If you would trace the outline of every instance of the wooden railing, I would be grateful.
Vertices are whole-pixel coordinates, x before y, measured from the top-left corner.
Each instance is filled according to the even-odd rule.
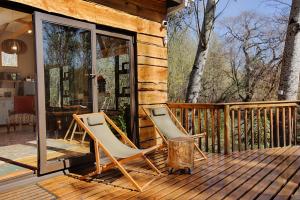
[[[297,116],[299,101],[270,101],[268,102],[252,102],[242,103],[244,102],[235,103],[203,104],[199,103],[195,104],[191,103],[168,103],[168,106],[189,133],[194,134],[203,132],[207,133],[205,138],[199,140],[199,147],[206,151],[222,153],[228,154],[231,151],[243,151],[241,150],[268,148],[280,146],[297,145]]]

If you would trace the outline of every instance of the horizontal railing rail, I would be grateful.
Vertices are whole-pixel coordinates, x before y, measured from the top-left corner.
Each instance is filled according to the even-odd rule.
[[[199,139],[199,147],[206,151],[222,153],[227,153],[235,151],[241,151],[251,149],[269,148],[282,146],[297,145],[297,117],[300,101],[264,101],[262,102],[248,102],[226,103],[167,103],[170,109],[182,124],[185,129],[191,134],[195,134],[203,132],[207,133],[204,139]]]

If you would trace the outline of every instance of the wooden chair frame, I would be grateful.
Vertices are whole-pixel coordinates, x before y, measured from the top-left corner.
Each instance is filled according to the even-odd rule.
[[[68,137],[71,132],[71,136],[69,141],[72,142],[73,139],[75,134],[82,135],[81,142],[82,143],[84,142],[86,135],[86,131],[82,131],[80,127],[77,127],[78,126],[74,118],[73,118],[70,124],[64,137],[64,140],[67,140]],[[84,107],[80,105],[74,105],[70,106],[64,106],[65,109],[74,109],[74,114],[84,114],[84,110],[83,112]],[[77,128],[79,128],[78,132],[77,130],[76,132]]]
[[[206,134],[206,132],[200,133],[201,134],[189,135],[188,133],[181,124],[176,117],[172,112],[167,105],[162,104],[160,105],[150,105],[142,106],[143,111],[145,112],[147,116],[153,124],[155,128],[155,129],[159,134],[166,146],[168,146],[168,142],[167,138],[163,135],[150,116],[149,109],[152,109],[160,107],[162,108],[166,108],[171,118],[177,127],[186,135],[194,139],[198,139],[205,136]],[[194,145],[197,151],[201,154],[202,158],[196,160],[200,160],[207,159],[206,155],[205,155],[199,147],[194,143]]]
[[[159,147],[155,146],[145,151],[127,158],[120,159],[116,159],[99,140],[95,137],[93,133],[84,123],[81,119],[80,115],[74,114],[73,113],[73,117],[80,127],[82,127],[87,133],[94,142],[95,153],[96,167],[96,171],[88,175],[96,175],[101,174],[101,172],[108,170],[114,167],[117,167],[124,175],[137,189],[137,190],[141,192],[145,187],[151,183],[154,179],[153,179],[146,184],[142,187],[137,183],[127,171],[122,164],[125,163],[129,162],[135,159],[140,158],[144,159],[147,164],[159,175],[161,175],[161,173],[151,162],[145,155],[145,154],[154,150],[158,148]],[[100,113],[103,114],[105,119],[111,126],[114,129],[119,133],[121,137],[123,142],[133,148],[137,148],[129,139],[123,131],[118,127],[115,124],[105,113],[101,111]],[[111,161],[111,162],[107,164],[101,165],[100,158],[99,148],[102,149],[105,154]]]

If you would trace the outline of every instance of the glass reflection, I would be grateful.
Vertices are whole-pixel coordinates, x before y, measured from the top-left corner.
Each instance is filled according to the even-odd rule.
[[[130,66],[129,41],[122,39],[109,36],[101,35],[97,35],[96,53],[97,55],[96,65],[98,86],[98,106],[99,110],[103,110],[111,116],[120,128],[121,127],[127,133],[130,129]]]
[[[45,80],[45,93],[46,115],[47,145],[47,158],[51,159],[69,156],[79,155],[88,152],[88,143],[86,138],[83,138],[85,134],[72,122],[72,114],[77,113],[92,112],[91,87],[89,77],[92,65],[91,42],[91,32],[86,30],[55,24],[48,22],[43,22],[43,41]]]

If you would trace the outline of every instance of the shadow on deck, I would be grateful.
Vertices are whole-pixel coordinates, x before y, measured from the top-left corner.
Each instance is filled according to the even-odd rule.
[[[300,147],[286,147],[261,150],[253,150],[245,151],[240,153],[236,152],[226,156],[219,154],[208,154],[208,159],[204,161],[195,162],[195,168],[192,175],[186,174],[176,174],[168,175],[165,163],[166,156],[165,152],[156,153],[149,156],[156,166],[163,172],[163,176],[159,177],[146,188],[144,192],[138,192],[133,190],[133,186],[116,170],[111,170],[103,174],[88,181],[83,181],[79,179],[81,175],[89,172],[86,170],[82,170],[62,176],[59,176],[45,180],[34,185],[30,185],[15,190],[0,194],[0,199],[52,199],[56,198],[67,199],[194,199],[236,199],[240,198],[245,199],[287,199],[300,197],[298,191],[300,180]],[[141,170],[143,166],[141,162],[137,162],[127,167],[139,183],[144,182],[154,177],[149,170]]]

